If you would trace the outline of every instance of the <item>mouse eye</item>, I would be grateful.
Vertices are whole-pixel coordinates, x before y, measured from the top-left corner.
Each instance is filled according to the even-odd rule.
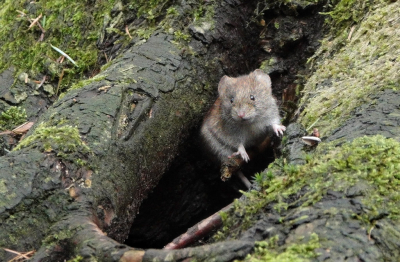
[[[233,103],[234,102],[234,98],[231,98],[230,102]]]
[[[255,99],[256,98],[252,95],[250,95],[250,99],[254,101]]]

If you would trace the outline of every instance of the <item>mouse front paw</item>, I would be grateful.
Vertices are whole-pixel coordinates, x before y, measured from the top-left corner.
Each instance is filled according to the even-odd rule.
[[[282,125],[278,124],[273,124],[272,126],[275,133],[278,137],[282,135],[283,135],[283,133],[286,129],[286,127]]]
[[[241,145],[238,147],[238,151],[232,154],[229,158],[239,155],[240,155],[242,159],[246,162],[248,162],[250,159],[243,145]]]

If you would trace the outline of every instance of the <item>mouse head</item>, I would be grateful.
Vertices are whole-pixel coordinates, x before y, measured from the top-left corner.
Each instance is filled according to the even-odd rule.
[[[225,75],[220,81],[218,87],[219,95],[221,99],[221,104],[223,113],[225,116],[229,116],[234,120],[240,122],[250,122],[255,120],[257,116],[263,114],[262,110],[265,110],[272,94],[271,93],[271,80],[269,76],[260,70],[258,69],[248,75],[237,77],[239,78],[232,78]]]

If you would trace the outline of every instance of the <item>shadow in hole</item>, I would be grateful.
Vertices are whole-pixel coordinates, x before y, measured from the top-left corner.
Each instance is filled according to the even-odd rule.
[[[142,204],[140,208],[140,212],[137,216],[130,230],[129,237],[125,242],[127,245],[138,248],[162,248],[176,237],[185,232],[190,227],[221,209],[232,202],[236,198],[241,196],[240,190],[247,190],[241,181],[235,175],[227,182],[221,181],[220,177],[219,164],[212,163],[201,148],[197,129],[181,148],[180,153],[154,190]],[[259,155],[242,168],[243,172],[251,181],[254,173],[265,169],[269,163],[273,161],[273,154],[272,149],[268,149],[263,153]]]

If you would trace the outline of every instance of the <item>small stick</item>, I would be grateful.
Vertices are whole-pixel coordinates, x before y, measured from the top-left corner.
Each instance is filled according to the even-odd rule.
[[[372,240],[371,235],[372,231],[374,228],[374,226],[372,226],[369,231],[368,235],[368,239],[371,240]]]
[[[106,52],[103,52],[107,63],[109,62],[108,56],[107,56]]]
[[[132,38],[132,37],[129,32],[128,26],[126,24],[125,31],[129,37],[131,40]]]
[[[18,255],[9,261],[10,262],[14,262],[20,260],[22,258],[26,260],[28,260],[30,257],[31,256],[35,253],[35,250],[30,251],[21,253],[16,251],[5,248],[3,248],[5,251]]]
[[[248,190],[251,186],[251,182],[246,178],[241,170],[239,170],[238,172],[237,170],[237,175],[239,178],[243,183],[246,187]]]
[[[39,20],[42,16],[42,15],[41,13],[38,17],[33,20],[32,21],[29,27],[27,28],[29,29],[33,27]]]
[[[209,217],[203,220],[187,230],[187,232],[176,238],[170,243],[166,245],[163,249],[170,250],[183,248],[206,236],[210,234],[212,230],[219,228],[222,224],[222,219],[219,213],[228,211],[234,204],[229,204],[229,205],[220,210]]]
[[[40,83],[39,84],[37,88],[39,88],[45,83],[47,76],[44,76]]]
[[[69,56],[64,52],[58,48],[50,44],[52,48],[58,52],[62,55],[64,56],[70,61],[77,67],[79,67],[75,61]]]
[[[64,69],[63,69],[60,75],[56,91],[55,95],[56,94],[57,96],[59,89],[59,88],[61,84],[61,82],[63,78],[64,73]]]
[[[348,38],[347,40],[350,41],[355,28],[355,26],[352,26],[352,27],[349,33]]]
[[[27,15],[23,12],[19,10],[16,10],[17,12],[21,14],[22,18],[23,17]]]

